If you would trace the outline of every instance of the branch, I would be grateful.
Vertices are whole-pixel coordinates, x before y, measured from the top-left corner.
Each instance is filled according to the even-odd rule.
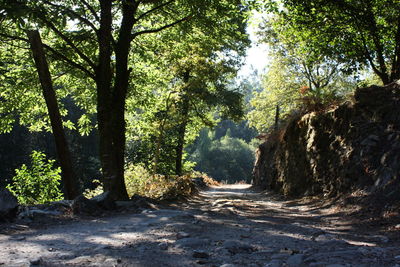
[[[42,21],[46,24],[47,24],[49,28],[53,30],[56,34],[68,44],[81,58],[85,61],[94,69],[96,69],[96,67],[94,63],[76,46],[73,42],[58,29],[54,25],[54,24],[49,21],[43,16],[41,16]]]
[[[138,21],[142,19],[149,14],[170,4],[174,2],[176,0],[171,0],[169,1],[164,3],[151,9],[147,11],[142,14],[136,19],[134,20]]]
[[[73,67],[80,70],[89,76],[90,78],[95,79],[95,74],[90,71],[83,66],[68,58],[62,53],[45,44],[42,45],[54,55],[60,59],[64,61]]]
[[[367,60],[370,63],[371,67],[374,71],[376,73],[377,73],[379,77],[381,74],[381,70],[380,72],[374,63],[367,46],[365,38],[363,34],[361,34],[363,46],[365,51],[364,53]]]
[[[95,11],[91,5],[84,0],[80,0],[81,3],[88,9],[98,22],[100,22],[100,18]]]
[[[71,14],[75,17],[79,19],[82,22],[94,30],[97,35],[98,30],[93,23],[88,20],[88,19],[81,16],[81,15],[65,6],[55,4],[46,0],[44,0],[44,4],[45,3],[54,7],[63,9],[65,11]]]
[[[197,109],[196,103],[191,100],[193,99],[189,99],[190,103],[193,105],[194,109],[194,110],[203,123],[207,126],[212,127],[213,125],[213,123],[208,120],[204,115],[204,114]]]
[[[175,26],[175,25],[187,20],[191,19],[193,17],[190,15],[185,17],[170,24],[162,26],[162,27],[154,29],[146,30],[134,33],[131,37],[132,40],[138,36],[140,35],[152,33],[156,33],[168,28]]]
[[[95,78],[95,75],[83,66],[66,57],[63,53],[59,52],[53,48],[43,43],[43,47],[47,49],[49,51],[56,57],[62,60],[71,66],[83,72],[93,79]],[[0,36],[1,36],[14,40],[25,41],[23,42],[29,43],[29,39],[18,36],[15,36],[3,33],[0,32]]]

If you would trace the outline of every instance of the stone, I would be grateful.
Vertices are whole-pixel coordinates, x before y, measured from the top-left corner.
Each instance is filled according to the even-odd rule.
[[[320,242],[324,242],[334,240],[337,238],[333,235],[329,234],[323,234],[318,236],[315,239],[315,241]]]
[[[168,243],[163,242],[158,244],[158,248],[161,250],[167,250],[168,248]]]
[[[30,260],[30,264],[32,265],[36,265],[34,266],[39,265],[42,263],[42,259],[41,258],[37,258],[37,259]]]
[[[17,198],[16,198],[7,188],[0,189],[0,221],[11,221],[16,218],[18,210],[18,206],[19,206]]]
[[[95,202],[88,199],[84,196],[82,195],[80,195],[74,199],[72,205],[72,209],[74,214],[84,214],[95,215],[99,214],[99,207]]]
[[[193,248],[205,246],[210,244],[210,242],[208,239],[204,239],[194,238],[188,237],[190,238],[185,238],[177,240],[174,244],[178,247],[186,247]]]
[[[190,234],[189,234],[185,232],[178,232],[176,238],[177,236],[177,239],[187,238],[190,237]]]
[[[100,207],[106,210],[115,210],[116,208],[117,207],[115,202],[112,198],[110,192],[103,192],[103,193],[92,198],[90,200],[94,202]]]
[[[27,208],[17,216],[20,218],[34,218],[48,216],[57,216],[62,215],[62,213],[61,211],[51,210],[44,210],[33,208]]]
[[[103,265],[104,263],[104,266],[108,266],[112,267],[113,266],[117,266],[120,261],[121,263],[121,260],[119,259],[112,258],[108,258],[104,261]]]
[[[157,208],[154,204],[152,199],[145,197],[137,195],[134,195],[133,197],[132,195],[131,202],[132,200],[134,204],[135,202],[136,207],[144,209],[155,209]]]
[[[28,267],[32,266],[31,262],[29,260],[25,259],[20,259],[15,261],[11,264],[7,266],[14,267]]]
[[[279,254],[275,254],[271,256],[271,259],[285,259],[290,255],[286,253],[281,253]]]
[[[192,256],[195,258],[201,258],[205,259],[209,258],[209,254],[207,252],[203,251],[195,251],[197,250],[194,251]]]
[[[301,266],[303,264],[303,260],[304,256],[303,254],[294,254],[296,255],[291,255],[287,260],[286,262],[289,267]]]
[[[275,259],[271,261],[263,266],[264,267],[279,267],[283,266],[283,262],[281,260]]]
[[[231,254],[244,253],[250,253],[255,251],[256,249],[250,245],[243,243],[239,241],[233,240],[229,240],[224,242],[223,247],[228,250]]]

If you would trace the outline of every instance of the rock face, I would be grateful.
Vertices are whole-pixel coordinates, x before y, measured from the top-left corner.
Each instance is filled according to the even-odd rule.
[[[7,189],[0,189],[0,222],[3,221],[8,221],[12,220],[16,217],[18,209],[18,202],[15,196]]]
[[[370,191],[384,190],[386,195],[400,197],[400,183],[400,85],[396,83],[383,87],[375,86],[357,89],[354,96],[354,103],[348,102],[341,105],[334,109],[319,113],[313,112],[292,119],[285,128],[269,135],[268,140],[259,146],[254,171],[253,184],[265,189],[271,189],[292,196],[309,195],[323,193],[331,195],[357,188],[366,189]]]

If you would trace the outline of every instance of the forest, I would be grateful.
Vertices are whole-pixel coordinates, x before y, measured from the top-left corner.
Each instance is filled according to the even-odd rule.
[[[400,266],[400,0],[31,0],[0,0],[0,266],[209,266],[230,267],[329,266]]]
[[[139,186],[158,180],[172,181],[206,175],[228,183],[251,182],[256,149],[261,140],[296,116],[310,112],[322,112],[351,99],[355,89],[375,84],[387,85],[397,80],[400,74],[400,28],[397,1],[271,1],[241,0],[205,1],[175,0],[165,1],[135,0],[113,1],[77,0],[59,1],[2,0],[0,6],[1,21],[0,150],[0,182],[26,203],[39,203],[63,198],[72,200],[82,193],[99,188],[116,200],[128,200],[132,192],[147,191]],[[256,45],[268,46],[269,56],[258,60],[266,62],[267,68],[238,77],[238,71],[245,65],[247,48]],[[44,201],[40,195],[43,190],[52,191]],[[248,36],[252,26],[253,37]]]

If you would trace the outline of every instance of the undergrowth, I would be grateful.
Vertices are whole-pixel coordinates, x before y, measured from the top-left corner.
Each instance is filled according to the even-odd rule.
[[[189,196],[196,192],[196,188],[193,179],[201,177],[207,185],[218,185],[219,183],[201,172],[194,172],[183,176],[151,174],[144,166],[139,164],[137,165],[129,165],[125,172],[125,182],[128,194],[130,198],[137,195],[159,200],[171,200]],[[102,193],[103,189],[101,182],[97,180],[93,180],[98,186],[92,190],[87,189],[84,194],[88,199]]]

